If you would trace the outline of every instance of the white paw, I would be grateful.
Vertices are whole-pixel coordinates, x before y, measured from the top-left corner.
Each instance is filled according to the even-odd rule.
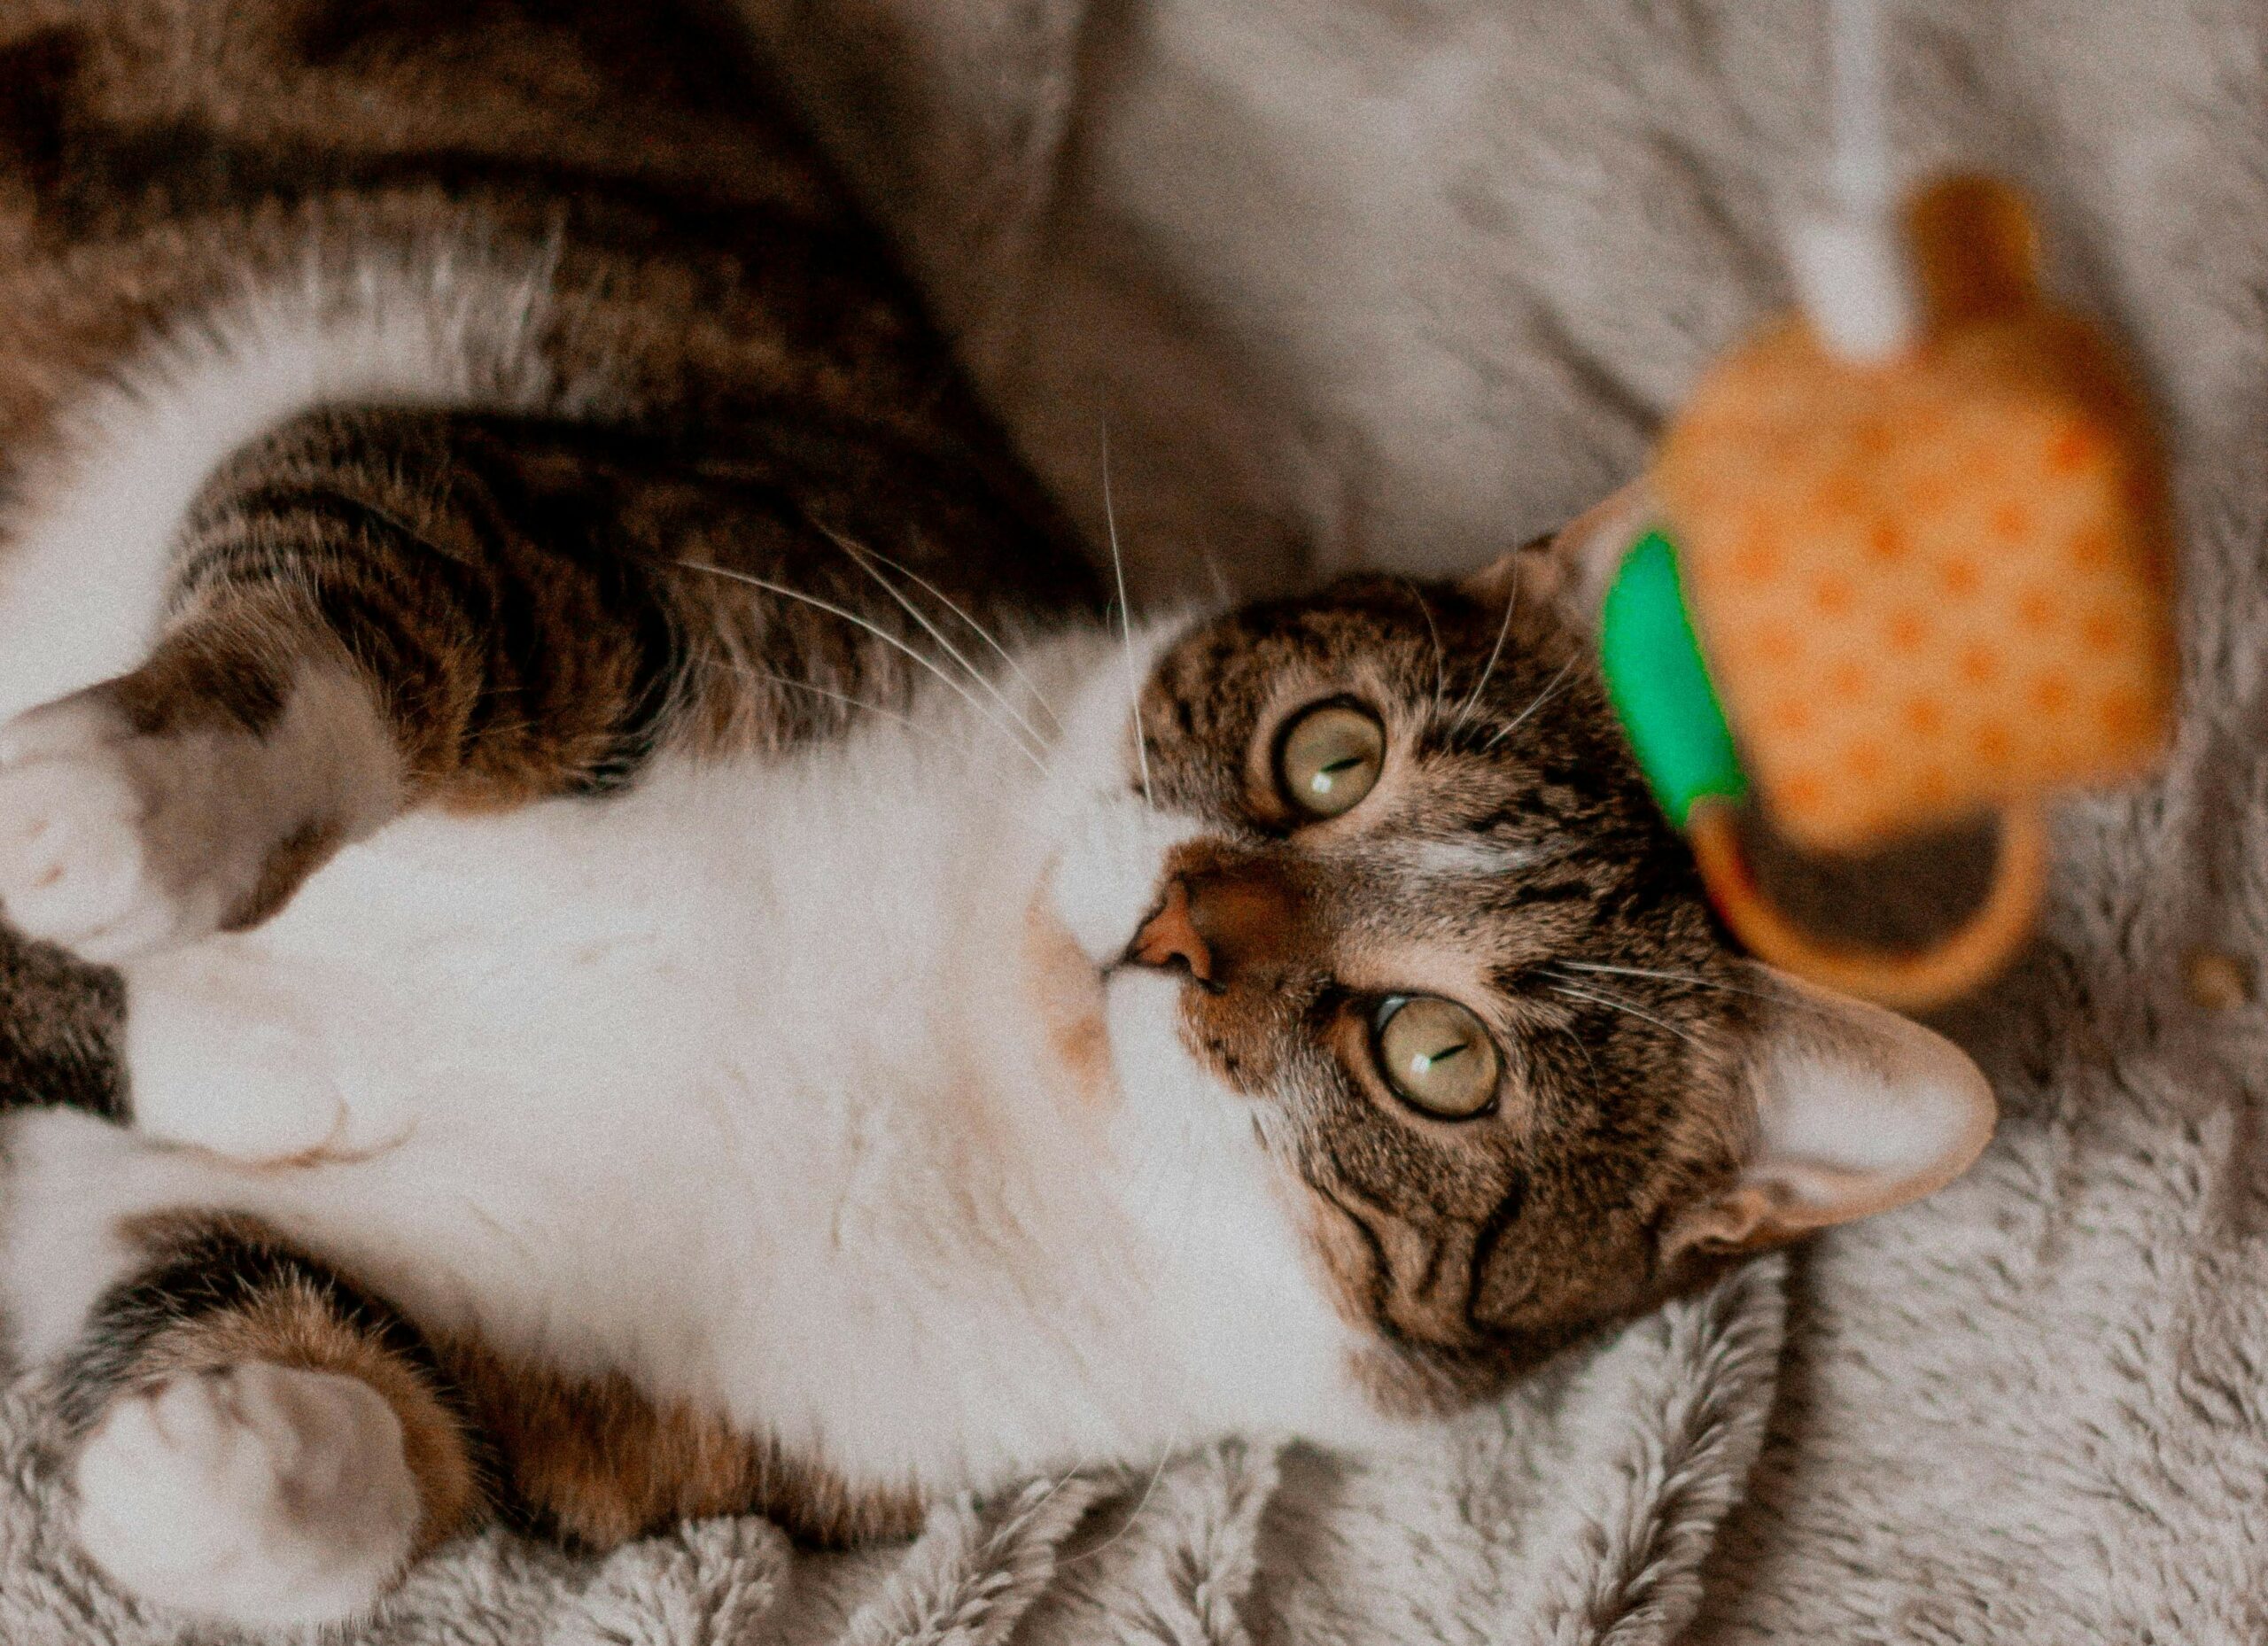
[[[259,951],[227,939],[142,960],[136,969],[121,1047],[122,1060],[130,1075],[135,1129],[139,1133],[254,1163],[283,1161],[328,1151],[351,1155],[390,1141],[402,1127],[397,1109],[370,1095],[350,1106],[330,1041],[297,1005],[296,977]]]
[[[369,1386],[348,1377],[252,1362],[221,1371],[186,1375],[114,1403],[81,1453],[76,1468],[79,1539],[86,1555],[136,1596],[194,1615],[259,1627],[336,1621],[365,1613],[397,1579],[411,1552],[420,1510],[396,1415]]]
[[[19,932],[61,944],[90,961],[114,962],[210,928],[218,912],[164,880],[148,844],[153,803],[149,783],[128,762],[128,739],[105,707],[82,695],[34,710],[0,731],[0,907]]]

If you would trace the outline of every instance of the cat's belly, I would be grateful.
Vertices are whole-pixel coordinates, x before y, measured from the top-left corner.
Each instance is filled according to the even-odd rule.
[[[936,1048],[877,1033],[875,1023],[923,1018],[886,951],[797,975],[754,950],[726,955],[718,888],[697,915],[679,896],[641,896],[635,873],[556,851],[524,874],[494,850],[499,830],[468,822],[482,850],[439,823],[327,869],[272,927],[136,966],[129,975],[128,1058],[139,1138],[123,1137],[69,1116],[26,1115],[17,1123],[6,1238],[56,1252],[93,1217],[187,1204],[257,1214],[393,1301],[429,1333],[470,1335],[505,1359],[579,1376],[623,1372],[650,1396],[720,1413],[858,1480],[957,1489],[1065,1458],[1118,1452],[1129,1435],[1076,1394],[1081,1370],[986,1319],[1035,1277],[985,1269],[930,1213],[984,1138],[928,1132],[907,1088],[937,1075]],[[16,1311],[36,1354],[68,1339],[68,1308]],[[845,999],[858,1003],[863,1037],[830,1041],[824,1029]],[[686,931],[704,931],[708,955],[688,954]]]

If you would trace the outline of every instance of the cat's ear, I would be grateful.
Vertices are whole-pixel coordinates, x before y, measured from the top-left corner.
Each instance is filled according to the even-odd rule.
[[[1941,1036],[1887,1010],[1824,992],[1764,966],[1751,964],[1767,1007],[1745,1066],[1755,1123],[1739,1176],[1728,1188],[1686,1213],[1667,1232],[1667,1250],[1752,1251],[1904,1204],[1950,1184],[1973,1162],[1992,1136],[1997,1108],[1990,1085],[1969,1058]]]
[[[1653,523],[1657,504],[1643,477],[1630,482],[1556,532],[1509,552],[1462,580],[1464,590],[1484,605],[1495,606],[1518,596],[1557,607],[1564,615],[1587,631],[1594,626],[1608,586],[1623,555]]]

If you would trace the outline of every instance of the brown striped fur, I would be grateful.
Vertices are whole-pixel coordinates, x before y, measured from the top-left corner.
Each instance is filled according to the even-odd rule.
[[[207,926],[234,931],[266,920],[337,850],[414,804],[478,811],[619,787],[666,741],[696,750],[781,749],[906,698],[916,672],[905,654],[811,602],[848,609],[901,640],[921,634],[889,591],[915,576],[989,628],[1088,609],[1092,579],[974,400],[881,245],[769,102],[732,35],[681,7],[417,0],[7,0],[0,18],[0,488],[36,499],[62,446],[66,411],[88,391],[250,291],[369,263],[540,270],[549,299],[530,366],[553,386],[539,408],[517,414],[342,407],[306,414],[235,454],[209,481],[181,533],[165,633],[145,663],[75,703],[129,753],[164,873],[211,879]],[[148,1262],[99,1311],[69,1380],[80,1433],[117,1390],[250,1358],[364,1378],[401,1420],[432,1541],[501,1504],[589,1543],[610,1543],[685,1514],[760,1507],[825,1541],[905,1529],[911,1499],[859,1495],[706,1415],[646,1403],[625,1381],[501,1363],[472,1341],[429,1347],[384,1304],[255,1226],[211,1220],[151,1220],[132,1231]],[[113,1109],[115,1083],[82,1043],[116,1031],[115,987],[82,971],[82,1012],[51,1008],[66,962],[8,939],[0,958],[12,1006],[46,1020],[0,1049],[0,1068]],[[269,836],[214,852],[214,800],[264,798]]]
[[[655,1402],[619,1373],[578,1378],[553,1369],[508,1361],[476,1341],[443,1340],[436,1349],[507,1463],[510,1507],[517,1518],[585,1547],[608,1548],[689,1518],[730,1512],[763,1511],[808,1544],[832,1548],[909,1533],[918,1527],[925,1503],[914,1490],[851,1489],[839,1477],[717,1417],[684,1405]]]
[[[401,800],[492,807],[619,780],[667,723],[689,739],[773,745],[841,724],[845,697],[886,703],[903,691],[911,664],[823,611],[695,567],[764,577],[914,633],[876,580],[917,571],[983,622],[1064,609],[1090,586],[882,252],[804,149],[767,112],[732,40],[672,8],[643,8],[636,27],[604,4],[433,6],[420,0],[175,0],[174,4],[0,7],[0,446],[35,464],[62,400],[144,348],[161,329],[244,288],[381,251],[547,267],[556,318],[535,341],[563,399],[592,403],[573,423],[398,412],[318,414],[256,446],[216,477],[185,536],[175,637],[115,695],[144,734],[224,718],[252,730],[276,710],[302,656],[344,648],[369,676],[398,744]],[[324,580],[292,610],[278,610],[273,590],[313,563]],[[823,680],[831,697],[779,680]]]
[[[134,844],[180,913],[173,943],[266,920],[332,855],[412,806],[472,813],[617,792],[655,756],[786,751],[909,703],[930,645],[903,595],[986,633],[1093,615],[1095,587],[870,233],[759,93],[757,71],[692,12],[603,0],[0,0],[0,489],[31,510],[66,469],[74,408],[257,291],[396,266],[527,283],[526,388],[486,410],[327,404],[270,428],[211,473],[174,542],[161,632],[144,664],[63,703],[135,784]],[[1169,937],[1124,963],[1190,964],[1183,1038],[1237,1099],[1306,1225],[1331,1299],[1363,1332],[1362,1378],[1380,1406],[1409,1414],[1485,1395],[1578,1332],[1643,1307],[1707,1268],[1680,1218],[1736,1178],[1754,1119],[1743,1066],[1757,1017],[1678,842],[1642,787],[1575,633],[1552,617],[1548,556],[1461,586],[1363,578],[1197,626],[1161,656],[1139,700],[1143,784],[1202,836],[1175,854]],[[240,1218],[173,1216],[135,1225],[143,1261],[103,1299],[63,1376],[66,1417],[82,1438],[129,1392],[257,1362],[360,1378],[399,1419],[421,1507],[421,1548],[499,1511],[600,1547],[696,1515],[757,1508],[824,1543],[907,1531],[921,1507],[911,1488],[846,1481],[715,1412],[649,1400],[628,1376],[511,1361],[471,1337],[438,1340],[330,1261]],[[1384,998],[1425,990],[1485,1007],[1504,1055],[1501,1099],[1465,1122],[1417,1115],[1381,1082],[1370,1027]],[[1118,1098],[1099,968],[1034,903],[1022,954],[970,958],[1026,969],[1083,1114],[1106,1117]],[[1273,765],[1289,718],[1325,700],[1363,704],[1386,729],[1375,798],[1326,821],[1296,816]],[[118,1027],[100,986],[57,1042],[0,1045],[0,1070],[79,1079],[97,1106],[119,1108],[117,1085],[86,1080],[86,1040]],[[0,974],[43,1002],[53,990],[51,956],[8,951]],[[981,1158],[988,1117],[974,1100],[957,1145]],[[1610,982],[1565,967],[1589,961],[1630,968]]]

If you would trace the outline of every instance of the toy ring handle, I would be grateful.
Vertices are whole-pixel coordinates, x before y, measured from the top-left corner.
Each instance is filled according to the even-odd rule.
[[[1927,948],[1912,951],[1878,950],[1822,941],[1801,929],[1765,897],[1737,842],[1733,807],[1720,799],[1697,801],[1688,820],[1688,834],[1705,883],[1728,928],[1758,957],[1819,983],[1898,1009],[1918,1009],[1942,1003],[1988,980],[2023,941],[2044,890],[2047,852],[2046,826],[2039,810],[2027,803],[2001,813],[1992,887],[1976,913],[1956,932]]]

